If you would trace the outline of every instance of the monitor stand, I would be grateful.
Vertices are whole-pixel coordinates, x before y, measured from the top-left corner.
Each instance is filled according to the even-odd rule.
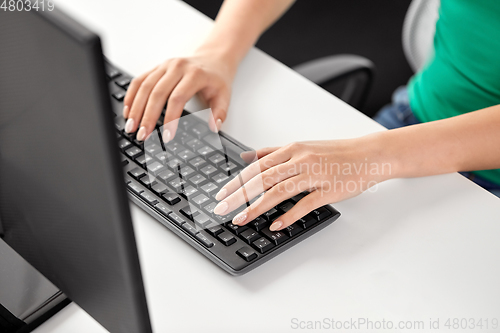
[[[29,332],[65,306],[70,302],[66,296],[57,288],[27,262],[4,241],[0,238],[0,332],[4,333],[19,333]]]

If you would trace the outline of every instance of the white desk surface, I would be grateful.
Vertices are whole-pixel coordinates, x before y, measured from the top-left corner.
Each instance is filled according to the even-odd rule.
[[[401,320],[423,321],[428,329],[429,318],[440,319],[440,331],[448,331],[444,326],[446,318],[500,318],[500,200],[457,174],[426,178],[394,180],[382,184],[376,193],[367,193],[334,206],[343,214],[337,222],[241,278],[228,275],[136,206],[131,205],[151,318],[155,332],[292,332],[292,317],[303,321],[330,318],[341,320],[363,317],[373,321],[385,319],[397,323]],[[286,144],[292,141],[354,137],[382,129],[379,125],[258,50],[252,50],[243,63],[236,78],[230,113],[222,130],[253,148]],[[208,34],[212,21],[179,0],[106,1],[100,0],[60,0],[55,4],[95,30],[102,36],[106,55],[114,62],[135,76],[170,57],[188,55]],[[106,332],[103,328],[80,308],[73,303],[38,328],[35,333]],[[186,109],[194,111],[199,106],[191,102]]]

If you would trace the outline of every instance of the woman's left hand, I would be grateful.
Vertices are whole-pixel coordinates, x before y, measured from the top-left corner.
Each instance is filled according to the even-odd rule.
[[[270,227],[272,231],[285,228],[318,207],[353,197],[382,181],[391,177],[391,163],[381,163],[383,154],[369,135],[355,139],[295,143],[279,148],[267,148],[256,151],[256,156],[258,160],[251,164],[219,191],[215,199],[222,200],[216,207],[214,213],[221,215],[227,214],[264,192],[262,196],[233,218],[233,224],[244,225],[284,201],[305,191],[310,192],[297,203],[288,211],[274,221]]]

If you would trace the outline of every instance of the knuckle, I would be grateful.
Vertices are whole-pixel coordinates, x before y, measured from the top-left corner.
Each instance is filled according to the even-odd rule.
[[[186,99],[185,98],[184,94],[180,93],[175,93],[170,96],[169,101],[170,102],[174,104],[180,104],[184,103]]]
[[[174,58],[176,59],[172,59],[170,63],[173,67],[177,68],[181,68],[185,66],[187,64],[187,60],[184,58]]]

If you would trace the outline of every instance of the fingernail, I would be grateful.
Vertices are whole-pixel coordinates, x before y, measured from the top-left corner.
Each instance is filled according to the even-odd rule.
[[[272,231],[275,231],[280,228],[281,228],[283,224],[282,222],[277,220],[278,221],[274,221],[274,223],[268,228]]]
[[[163,131],[162,138],[164,143],[168,143],[169,142],[171,138],[171,134],[169,130],[167,129]]]
[[[233,219],[232,223],[236,225],[240,224],[246,221],[247,215],[246,211],[244,211],[236,215]]]
[[[144,141],[144,140],[146,136],[146,129],[143,125],[139,130],[136,137],[138,141]]]
[[[227,190],[224,188],[220,190],[217,194],[215,198],[215,199],[219,201],[225,198],[227,194]]]
[[[128,117],[129,108],[128,106],[124,106],[123,113],[123,117],[126,118]]]
[[[228,207],[228,203],[224,201],[222,201],[215,207],[214,212],[215,214],[220,215],[227,211]]]
[[[217,131],[221,131],[220,130],[222,124],[222,120],[221,119],[217,119],[216,122],[216,127]]]
[[[129,119],[128,119],[125,126],[125,130],[127,133],[131,133],[133,131],[134,127],[135,124],[133,119],[131,118]]]

